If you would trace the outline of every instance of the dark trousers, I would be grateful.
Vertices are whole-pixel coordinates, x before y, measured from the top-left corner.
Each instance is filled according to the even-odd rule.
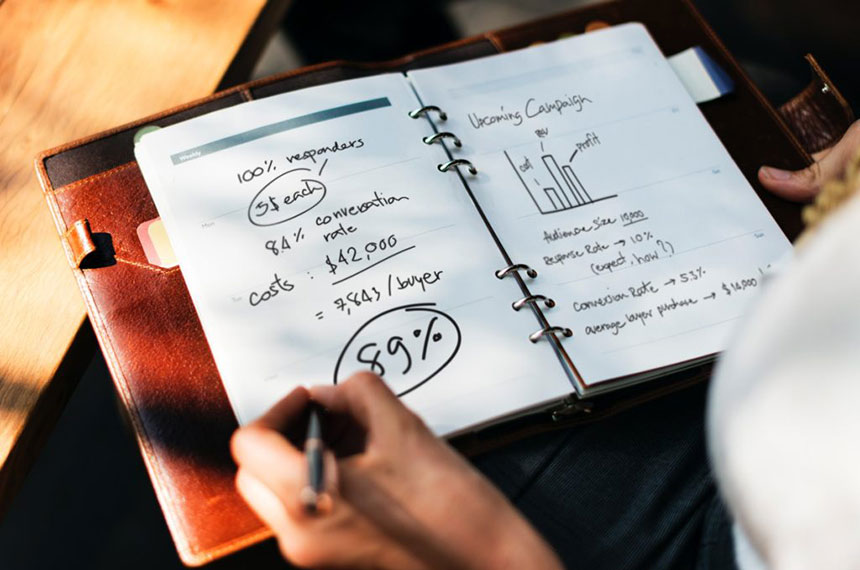
[[[509,497],[560,555],[567,568],[602,569],[687,569],[710,570],[735,568],[729,518],[718,496],[706,456],[703,423],[706,387],[700,385],[646,404],[602,421],[538,436],[474,458],[473,463]]]

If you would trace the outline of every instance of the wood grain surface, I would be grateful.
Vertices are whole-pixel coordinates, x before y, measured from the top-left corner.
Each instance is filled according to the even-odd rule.
[[[265,0],[115,0],[0,0],[0,510],[1,514],[38,452],[40,439],[50,430],[82,371],[94,354],[95,342],[85,318],[84,308],[34,172],[33,159],[38,152],[145,116],[213,92],[266,4]]]

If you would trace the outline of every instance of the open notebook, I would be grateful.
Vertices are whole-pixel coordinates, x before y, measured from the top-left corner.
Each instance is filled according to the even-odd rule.
[[[441,436],[556,402],[574,392],[584,396],[627,386],[706,359],[719,352],[760,284],[762,273],[791,246],[723,147],[643,26],[629,24],[518,51],[404,74],[386,74],[313,87],[238,105],[143,135],[134,151],[170,239],[232,406],[241,424],[253,420],[297,385],[338,382],[360,369],[374,370]]]

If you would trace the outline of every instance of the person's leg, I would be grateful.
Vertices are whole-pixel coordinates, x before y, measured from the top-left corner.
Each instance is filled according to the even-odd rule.
[[[705,386],[697,386],[638,407],[602,421],[531,438],[473,459],[476,466],[497,484],[554,547],[567,566],[592,569],[661,568],[733,568],[733,558],[729,526],[707,464],[703,426]]]

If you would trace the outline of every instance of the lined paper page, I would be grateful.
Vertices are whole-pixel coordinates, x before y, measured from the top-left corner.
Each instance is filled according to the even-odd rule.
[[[453,156],[471,159],[481,172],[468,182],[511,256],[541,272],[531,289],[556,299],[559,305],[547,313],[551,323],[571,327],[575,336],[563,343],[588,384],[654,369],[719,352],[760,285],[763,273],[790,250],[790,245],[697,108],[642,25],[630,24],[505,54],[408,74],[424,102],[439,105],[450,115],[444,127],[463,139],[463,149],[452,149]]]
[[[520,293],[513,283],[493,277],[503,260],[455,174],[440,174],[435,166],[446,158],[439,145],[427,146],[420,139],[431,132],[425,120],[411,120],[406,113],[418,104],[403,75],[382,75],[287,93],[221,111],[146,135],[135,151],[168,232],[231,403],[241,423],[253,420],[297,385],[339,382],[361,368],[375,371],[441,435],[570,393],[571,387],[549,346],[530,344],[525,337],[537,327],[534,315],[509,308]]]

